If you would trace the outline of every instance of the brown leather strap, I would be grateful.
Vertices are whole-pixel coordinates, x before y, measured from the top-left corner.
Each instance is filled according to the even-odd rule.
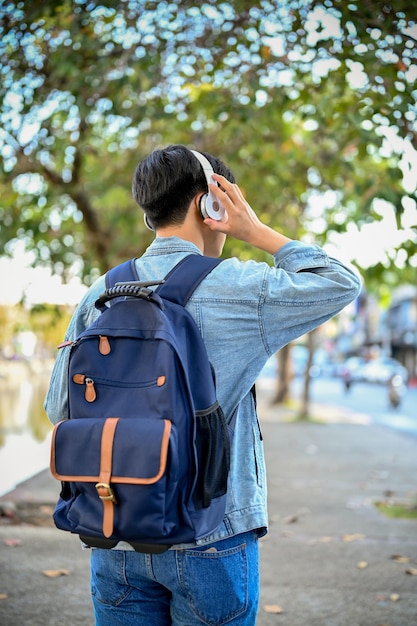
[[[97,492],[103,503],[103,535],[108,538],[113,534],[114,518],[114,506],[117,502],[112,489],[110,485],[112,468],[112,458],[114,435],[119,418],[107,418],[103,428],[101,442],[101,449],[100,468],[99,481],[96,485]]]

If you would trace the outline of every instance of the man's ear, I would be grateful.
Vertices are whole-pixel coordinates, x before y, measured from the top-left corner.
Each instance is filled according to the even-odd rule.
[[[208,194],[201,193],[196,196],[195,197],[195,201],[199,217],[203,220],[205,219],[203,208],[204,204],[205,196]]]
[[[199,193],[193,198],[190,204],[189,210],[188,214],[192,213],[194,217],[199,223],[203,223],[204,217],[201,211],[201,202],[204,195],[203,193]]]

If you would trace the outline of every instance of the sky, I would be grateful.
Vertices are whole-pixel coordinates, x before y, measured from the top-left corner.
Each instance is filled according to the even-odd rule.
[[[12,305],[18,303],[24,294],[25,301],[28,306],[43,303],[54,303],[64,305],[76,305],[81,299],[87,289],[78,278],[74,278],[67,284],[63,284],[60,276],[52,274],[51,270],[47,268],[36,268],[30,267],[30,255],[17,249],[13,259],[0,256],[0,273],[2,285],[0,292],[0,305]]]

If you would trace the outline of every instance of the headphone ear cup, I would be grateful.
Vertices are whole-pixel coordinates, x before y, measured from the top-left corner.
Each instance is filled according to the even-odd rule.
[[[149,229],[149,230],[154,231],[154,229],[150,223],[146,214],[145,212],[143,216],[145,226]]]
[[[227,221],[227,214],[225,209],[221,203],[217,199],[213,194],[209,193],[202,195],[199,201],[199,208],[200,214],[203,219],[209,218],[218,221]]]
[[[203,202],[201,202],[200,212],[204,218],[208,218],[212,219],[216,221],[227,221],[227,217],[226,210],[216,197],[211,193],[205,194],[202,198]]]
[[[207,212],[206,206],[208,195],[209,194],[203,194],[200,199],[199,202],[199,206],[200,214],[203,219],[209,217],[208,213]]]

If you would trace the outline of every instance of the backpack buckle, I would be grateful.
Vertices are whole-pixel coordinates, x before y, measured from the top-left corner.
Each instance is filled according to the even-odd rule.
[[[114,503],[114,504],[118,504],[116,499],[113,491],[109,484],[103,483],[98,483],[94,486],[97,490],[100,499],[106,501],[110,501]]]

